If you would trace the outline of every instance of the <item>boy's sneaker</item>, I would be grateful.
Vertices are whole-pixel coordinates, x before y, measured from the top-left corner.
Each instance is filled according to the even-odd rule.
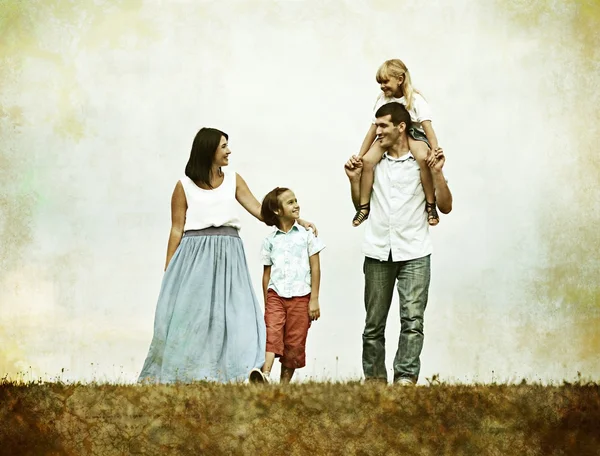
[[[249,382],[252,383],[266,383],[268,382],[262,372],[257,368],[253,368],[255,369],[252,369],[249,375]]]
[[[395,384],[401,386],[414,386],[415,384],[415,383],[412,379],[405,377],[403,377],[396,381]]]

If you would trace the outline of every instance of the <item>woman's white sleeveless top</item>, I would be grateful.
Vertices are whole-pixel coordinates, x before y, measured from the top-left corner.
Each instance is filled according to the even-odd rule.
[[[185,176],[180,179],[184,190],[187,202],[187,207],[184,231],[203,229],[209,227],[230,226],[240,230],[241,226],[240,221],[238,216],[239,206],[235,197],[236,189],[236,172],[221,170],[224,174],[224,179],[222,183],[219,187],[209,190],[203,189],[197,186],[189,177]]]

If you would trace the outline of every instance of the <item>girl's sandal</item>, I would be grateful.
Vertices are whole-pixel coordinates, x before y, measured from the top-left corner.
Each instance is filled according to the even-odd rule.
[[[359,206],[359,207],[353,219],[353,226],[356,227],[358,226],[368,218],[370,209],[370,203],[366,203],[366,204]]]
[[[436,205],[435,201],[432,203],[426,202],[426,209],[428,216],[428,222],[430,226],[434,226],[438,224],[439,222],[439,216],[437,212]]]

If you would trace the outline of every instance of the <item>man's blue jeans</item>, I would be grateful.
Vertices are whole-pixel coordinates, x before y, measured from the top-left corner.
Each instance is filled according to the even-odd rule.
[[[407,261],[381,261],[366,257],[364,262],[365,288],[364,296],[366,312],[365,328],[363,334],[363,347],[362,360],[365,379],[382,380],[388,381],[385,363],[385,328],[396,282],[399,295],[401,328],[397,350],[394,362],[394,382],[406,377],[416,383],[420,370],[420,354],[422,350],[424,338],[424,312],[427,304],[430,279],[430,255],[424,257]]]

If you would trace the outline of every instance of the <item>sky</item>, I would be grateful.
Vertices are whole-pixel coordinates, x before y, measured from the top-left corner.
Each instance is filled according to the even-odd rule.
[[[184,170],[195,133],[207,125],[229,133],[230,167],[241,175],[259,200],[276,185],[294,189],[304,218],[316,224],[327,247],[321,254],[321,319],[309,330],[306,367],[298,371],[297,380],[353,380],[361,378],[361,336],[364,323],[362,245],[364,227],[352,228],[353,209],[343,163],[358,151],[367,130],[379,89],[374,76],[384,60],[398,57],[407,64],[414,84],[432,107],[434,128],[447,157],[445,172],[454,196],[454,209],[431,230],[434,248],[420,383],[437,376],[446,382],[473,383],[535,381],[549,384],[581,378],[600,380],[600,305],[598,281],[600,237],[599,159],[595,149],[600,118],[600,6],[584,1],[495,1],[438,0],[421,4],[398,1],[237,0],[221,1],[47,1],[37,5],[7,0],[0,15],[0,376],[12,378],[75,381],[135,382],[150,344],[169,231],[171,192]],[[261,296],[260,245],[270,230],[241,209],[241,233],[256,293]],[[395,295],[386,329],[386,356],[389,375],[399,333],[398,299]]]

